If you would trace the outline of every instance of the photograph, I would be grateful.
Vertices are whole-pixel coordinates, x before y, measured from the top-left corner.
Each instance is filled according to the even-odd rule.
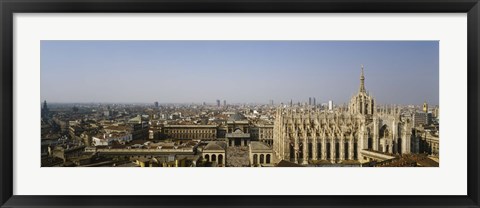
[[[41,167],[289,167],[325,168],[333,167],[440,167],[439,126],[439,41],[411,40],[372,41],[360,40],[345,41],[307,40],[41,40],[40,45],[40,98],[38,106],[41,110]]]
[[[311,0],[305,1],[283,0],[196,0],[192,1],[150,0],[90,0],[86,1],[46,0],[24,1],[1,0],[0,64],[2,68],[0,89],[2,126],[0,130],[0,207],[233,207],[237,208],[264,207],[445,207],[480,208],[479,138],[480,44],[480,0],[417,0],[409,1],[387,0]],[[443,119],[440,134],[440,113]]]

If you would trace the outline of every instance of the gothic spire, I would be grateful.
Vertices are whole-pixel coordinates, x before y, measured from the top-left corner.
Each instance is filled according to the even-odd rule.
[[[365,78],[364,75],[364,67],[362,63],[361,67],[361,71],[360,82],[360,92],[366,92],[365,86],[364,83]]]

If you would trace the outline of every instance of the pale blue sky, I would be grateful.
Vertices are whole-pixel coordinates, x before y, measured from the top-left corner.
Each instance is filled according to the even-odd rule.
[[[155,101],[162,103],[214,103],[216,99],[225,100],[230,103],[237,102],[245,103],[249,102],[266,103],[273,99],[276,103],[294,101],[308,102],[308,97],[316,97],[318,104],[332,100],[336,103],[348,102],[351,96],[358,91],[361,63],[365,66],[366,88],[376,99],[378,104],[421,104],[424,100],[432,104],[438,104],[439,96],[439,41],[41,41],[41,99],[50,102],[113,102],[132,103],[140,102],[151,103]]]

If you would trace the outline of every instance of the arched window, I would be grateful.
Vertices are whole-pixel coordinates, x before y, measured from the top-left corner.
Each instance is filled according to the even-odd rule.
[[[253,162],[254,166],[256,164],[258,164],[258,156],[259,155],[255,154],[253,156]]]
[[[290,142],[290,161],[294,160],[292,159],[295,158],[295,149],[292,142],[291,144]]]
[[[268,154],[266,156],[266,163],[269,164],[271,163],[271,156],[272,155]]]
[[[215,154],[212,154],[212,162],[215,162],[216,160],[217,159]]]
[[[262,153],[260,156],[260,164],[263,164],[264,162],[264,156]]]
[[[218,156],[218,164],[223,164],[223,155],[221,154],[219,155]]]
[[[210,158],[208,154],[205,155],[205,159],[208,163],[210,160]]]

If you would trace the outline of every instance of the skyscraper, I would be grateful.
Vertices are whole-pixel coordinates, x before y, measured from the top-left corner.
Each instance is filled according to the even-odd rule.
[[[159,106],[159,104],[157,100],[155,103],[154,101],[154,105],[157,109]]]
[[[220,107],[220,103],[221,101],[217,99],[216,101],[217,103],[217,107]]]

